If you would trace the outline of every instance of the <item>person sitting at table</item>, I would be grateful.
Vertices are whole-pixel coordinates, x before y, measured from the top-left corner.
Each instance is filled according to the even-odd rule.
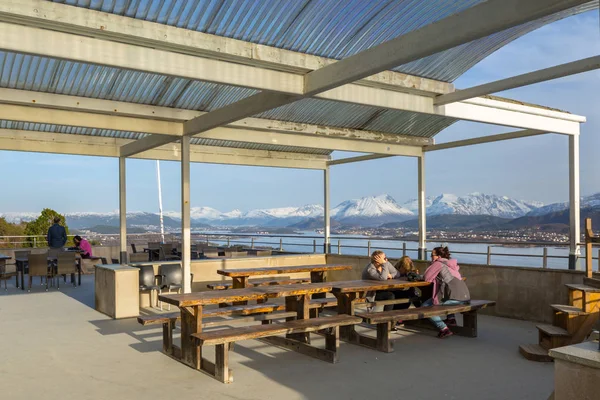
[[[78,248],[81,252],[81,257],[84,259],[88,259],[92,257],[92,248],[89,242],[78,235],[76,235],[73,239],[76,248]]]
[[[416,268],[412,260],[409,256],[403,256],[393,267],[398,271],[401,278],[406,278],[407,280],[412,282],[417,281],[423,281],[423,277]],[[409,308],[411,303],[418,308],[421,304],[421,292],[418,288],[414,287],[412,288],[396,290],[395,299],[402,298],[410,299],[408,303],[396,304],[393,309],[405,309]]]
[[[60,221],[61,221],[60,217],[56,216],[53,220],[53,224],[48,230],[47,234],[47,238],[48,246],[52,249],[60,249],[62,250],[67,241],[67,236],[66,231],[64,227],[60,225]]]
[[[424,277],[425,281],[432,282],[433,286],[433,297],[424,302],[422,306],[443,305],[453,305],[466,304],[470,302],[470,294],[467,286],[463,280],[459,272],[459,267],[456,260],[450,258],[450,252],[448,247],[437,247],[432,250],[431,256],[432,262],[425,272]],[[446,338],[453,335],[447,325],[456,325],[456,321],[453,314],[447,316],[446,323],[439,316],[429,318],[439,331],[438,338]]]
[[[400,274],[396,268],[388,261],[384,251],[377,250],[372,253],[371,258],[371,262],[367,265],[362,274],[362,280],[377,280],[384,281],[390,279],[395,279],[400,278]],[[400,290],[382,290],[384,291],[368,292],[367,294],[367,298],[370,302],[392,300],[399,298],[407,298],[409,295],[408,291]],[[408,308],[411,303],[403,303],[405,304],[387,305],[384,306],[384,311],[389,311],[394,309],[394,306],[402,306],[402,308]]]

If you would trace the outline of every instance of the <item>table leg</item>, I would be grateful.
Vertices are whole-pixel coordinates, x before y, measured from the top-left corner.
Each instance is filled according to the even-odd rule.
[[[338,314],[354,315],[354,300],[356,300],[357,294],[355,293],[335,293],[338,303]],[[351,326],[340,327],[340,337],[345,340],[349,340],[353,337],[355,333],[354,326],[350,325]]]
[[[24,275],[25,264],[23,263],[21,267],[21,288],[23,292],[25,290]]]
[[[202,359],[201,346],[197,345],[191,338],[191,334],[202,332],[202,306],[195,306],[193,307],[181,307],[181,358],[183,362],[195,369],[201,369]]]
[[[242,277],[233,277],[232,288],[235,289],[246,288],[248,285],[249,276],[244,276]],[[237,302],[233,302],[233,305],[247,305],[247,301],[239,301]]]
[[[81,272],[82,268],[81,259],[79,259],[78,262],[78,286],[81,286]]]
[[[323,271],[312,271],[314,272],[310,272],[311,282],[312,283],[326,282],[325,272]],[[316,293],[312,295],[312,298],[317,299],[322,298],[326,298],[326,293]]]
[[[309,302],[310,304],[310,295],[306,295],[294,296],[290,296],[286,297],[286,311],[295,311],[297,315],[297,320],[304,319],[309,319],[310,317]],[[295,334],[287,335],[287,337],[293,339],[306,343],[310,344],[310,337],[308,333],[301,333],[299,334]]]

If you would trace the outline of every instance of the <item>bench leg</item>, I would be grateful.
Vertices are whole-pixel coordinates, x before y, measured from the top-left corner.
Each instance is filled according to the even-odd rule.
[[[339,326],[330,328],[330,332],[325,335],[325,346],[326,350],[333,352],[333,358],[332,362],[337,364],[338,360],[339,338]]]
[[[390,340],[390,336],[391,326],[392,322],[386,322],[377,324],[377,350],[388,353],[393,352],[393,344]]]
[[[228,367],[229,347],[229,343],[222,344],[216,345],[215,358],[215,378],[223,383],[232,383],[232,376],[230,376],[230,371]]]
[[[175,323],[174,321],[169,320],[169,322],[163,324],[163,351],[167,354],[171,355],[173,352],[173,331]]]
[[[449,327],[455,333],[462,336],[473,337],[477,337],[477,310],[473,310],[468,312],[462,313],[463,317],[463,327]]]

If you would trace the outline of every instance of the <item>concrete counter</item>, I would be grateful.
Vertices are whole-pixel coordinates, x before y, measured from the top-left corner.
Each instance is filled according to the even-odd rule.
[[[598,382],[600,382],[600,354],[599,347],[597,342],[585,342],[574,345],[552,349],[548,352],[555,360],[555,385],[554,400],[568,400],[572,399],[589,400],[594,400],[599,398],[598,391]]]
[[[123,318],[136,317],[139,315],[139,268],[116,264],[102,265],[95,265],[95,309],[115,319]]]

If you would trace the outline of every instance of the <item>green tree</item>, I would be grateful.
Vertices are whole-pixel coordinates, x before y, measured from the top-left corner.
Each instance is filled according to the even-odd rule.
[[[7,222],[5,218],[0,217],[0,237],[9,236],[24,236],[24,230],[25,226],[23,223],[17,224]],[[22,240],[22,238],[17,238],[11,239],[7,238],[3,238],[0,241],[0,246],[5,247],[12,247],[10,243],[16,243]]]
[[[42,236],[43,238],[42,243],[39,242],[41,238],[37,237],[37,244],[40,245],[46,243],[46,237],[48,230],[53,223],[54,218],[58,216],[60,219],[60,224],[64,226],[68,236],[69,233],[69,229],[65,221],[65,217],[52,209],[46,208],[42,210],[42,211],[39,217],[35,220],[27,223],[25,230],[25,235],[32,236]],[[28,238],[28,247],[33,247],[34,242],[34,238]],[[70,238],[66,243],[71,244],[72,240]]]

